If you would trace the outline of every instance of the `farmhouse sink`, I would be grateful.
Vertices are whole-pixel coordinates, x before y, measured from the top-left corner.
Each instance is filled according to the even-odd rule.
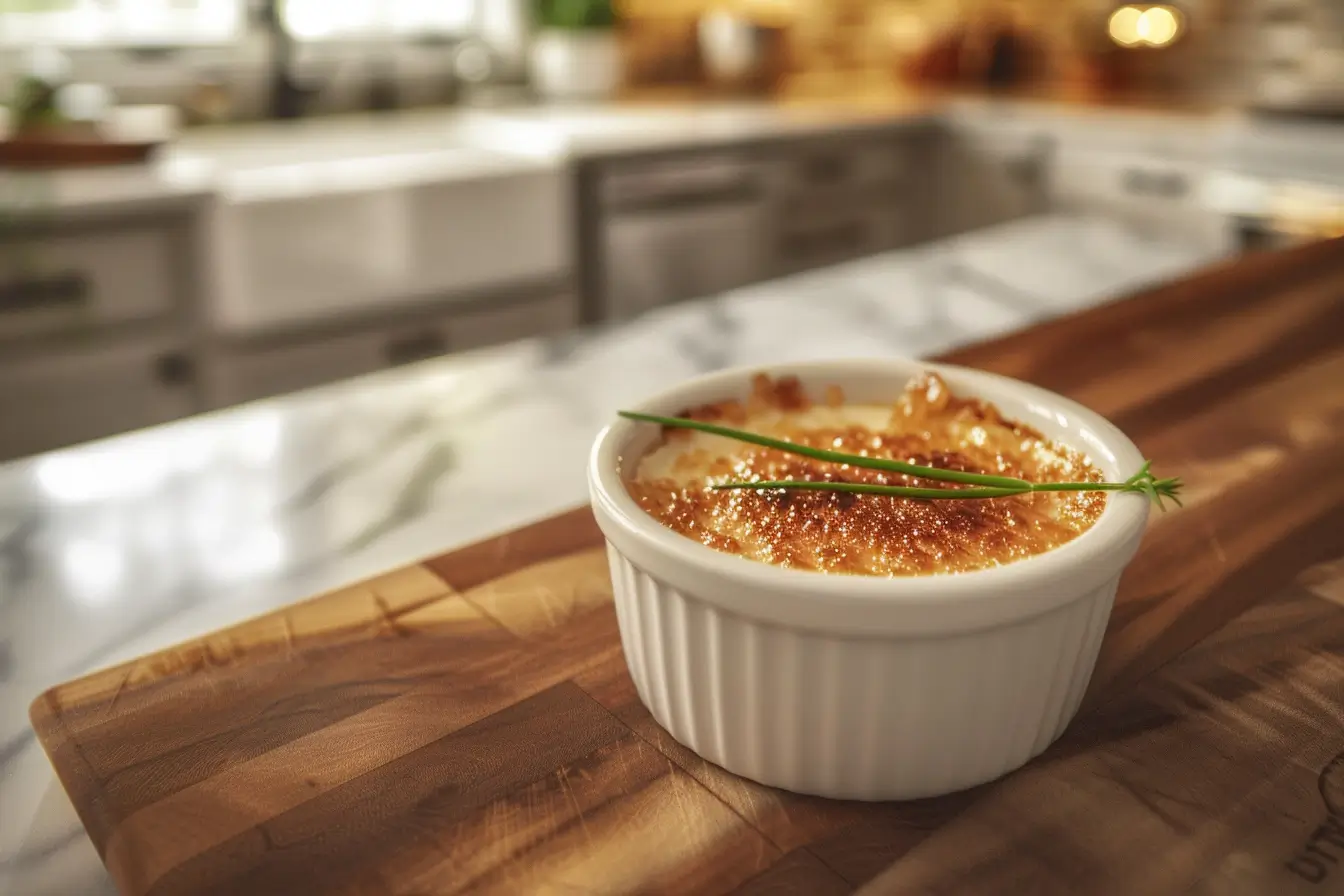
[[[553,154],[515,153],[473,145],[465,127],[362,120],[218,135],[186,145],[178,151],[213,166],[219,187],[216,234],[221,262],[215,308],[216,325],[233,332],[255,332],[368,312],[391,305],[463,295],[497,286],[565,275],[569,267],[569,202],[562,160]]]

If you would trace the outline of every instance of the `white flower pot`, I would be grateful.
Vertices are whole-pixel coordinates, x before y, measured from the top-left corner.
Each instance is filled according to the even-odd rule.
[[[591,100],[609,97],[615,93],[622,81],[622,61],[618,37],[614,30],[545,30],[536,35],[531,48],[531,66],[534,85],[541,96],[554,100]]]

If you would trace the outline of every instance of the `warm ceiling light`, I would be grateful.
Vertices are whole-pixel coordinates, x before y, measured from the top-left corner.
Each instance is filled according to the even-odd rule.
[[[1181,31],[1181,19],[1177,10],[1165,5],[1146,7],[1127,5],[1114,10],[1108,21],[1107,30],[1112,40],[1119,45],[1127,47],[1141,46],[1158,47],[1170,44]]]
[[[1142,12],[1139,8],[1132,6],[1123,6],[1113,12],[1108,22],[1108,32],[1113,41],[1124,46],[1132,46],[1139,43],[1141,39],[1138,32],[1139,22],[1142,17]]]
[[[1149,46],[1163,46],[1173,42],[1181,26],[1176,12],[1172,8],[1164,6],[1155,6],[1144,11],[1139,18],[1138,29],[1141,37]]]

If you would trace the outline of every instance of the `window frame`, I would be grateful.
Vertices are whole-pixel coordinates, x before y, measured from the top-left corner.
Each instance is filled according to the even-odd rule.
[[[0,47],[12,48],[44,45],[66,50],[120,48],[224,46],[236,43],[245,35],[252,0],[195,0],[195,10],[163,10],[167,17],[158,28],[136,27],[132,23],[137,16],[144,17],[149,0],[70,0],[70,8],[57,10],[15,10],[13,0],[0,0]],[[173,0],[156,0],[166,8]],[[27,0],[23,5],[35,5],[42,0]]]

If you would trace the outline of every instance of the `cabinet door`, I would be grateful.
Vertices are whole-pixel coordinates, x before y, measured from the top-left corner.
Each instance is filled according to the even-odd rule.
[[[227,351],[213,361],[210,379],[212,405],[223,406],[309,389],[446,354],[451,347],[449,323],[439,319],[340,335],[316,335],[310,339],[271,346],[240,346]]]
[[[98,326],[168,315],[174,310],[181,251],[173,233],[165,227],[141,226],[80,234],[46,236],[0,243],[0,340],[55,334]]]
[[[0,458],[11,458],[55,449],[185,417],[199,410],[194,362],[180,347],[170,342],[151,342],[132,346],[50,356],[18,364],[0,366]]]
[[[1046,210],[1048,203],[1047,188],[1054,139],[1045,132],[991,131],[953,132],[948,153],[942,158],[940,216],[944,233],[960,233],[1004,222]]]
[[[913,227],[909,210],[923,191],[918,181],[928,178],[928,170],[920,170],[924,158],[924,135],[916,133],[847,142],[827,140],[815,146],[782,148],[772,170],[771,233],[775,274],[789,274],[897,248],[924,229]]]
[[[850,203],[848,208],[835,208],[813,202],[787,203],[777,233],[775,274],[783,275],[800,272],[894,249],[904,244],[907,232],[907,216],[902,205],[895,200],[885,203]]]
[[[1205,207],[1203,203],[1203,168],[1195,162],[1065,148],[1052,172],[1051,191],[1054,204],[1060,211],[1103,214],[1127,221],[1151,233],[1158,238],[1180,242],[1216,253],[1231,252],[1235,243],[1234,227],[1227,216]]]
[[[240,344],[220,351],[210,364],[208,380],[211,405],[224,406],[304,390],[460,351],[529,337],[560,332],[577,324],[579,303],[572,292],[564,291],[559,294],[497,303],[478,303],[468,307],[450,305],[432,316],[399,324],[336,334],[316,334],[269,345]]]
[[[570,292],[539,298],[479,305],[456,315],[450,321],[452,349],[467,350],[500,344],[526,338],[563,332],[577,325],[579,321],[579,304],[576,296]]]
[[[385,365],[382,334],[376,333],[320,337],[308,341],[260,347],[240,347],[226,351],[211,364],[210,383],[211,405],[228,406],[252,400],[304,390],[382,369]]]
[[[770,158],[772,163],[762,169],[772,190],[787,195],[805,195],[817,192],[842,191],[860,196],[864,191],[889,191],[919,174],[912,170],[916,165],[915,136],[903,135],[899,138],[829,139],[819,144],[783,148]]]
[[[607,318],[627,319],[652,308],[675,301],[712,295],[765,279],[772,272],[767,247],[766,216],[762,205],[752,202],[687,209],[650,210],[617,214],[609,224],[603,246],[606,269],[604,292]]]

